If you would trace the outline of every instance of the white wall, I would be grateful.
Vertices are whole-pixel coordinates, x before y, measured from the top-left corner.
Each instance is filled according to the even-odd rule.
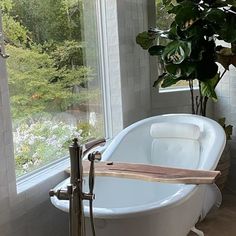
[[[163,92],[159,93],[157,88],[152,88],[152,114],[154,115],[172,113],[191,113],[191,107],[190,92],[188,91],[181,91]]]
[[[236,68],[231,65],[229,70],[224,76],[219,84],[216,89],[217,93],[218,99],[217,103],[214,104],[214,114],[216,119],[223,117],[227,118],[226,119],[226,124],[230,124],[234,126],[233,131],[232,140],[230,141],[231,151],[231,164],[230,175],[228,181],[228,187],[234,191],[235,193],[236,191],[236,171],[235,173],[236,165]],[[223,71],[222,67],[220,71]]]
[[[148,29],[150,25],[148,15],[148,11],[151,6],[153,6],[154,1],[146,0],[117,0],[118,18],[119,46],[121,76],[122,105],[123,119],[124,128],[125,127],[136,121],[150,116],[151,112],[150,80],[149,57],[147,51],[144,51],[140,46],[136,44],[136,38],[137,34]]]
[[[24,214],[18,217],[14,217],[11,221],[5,224],[0,226],[0,235],[3,236],[43,236],[55,235],[58,236],[65,236],[69,235],[68,232],[68,215],[56,209],[52,205],[48,199],[42,203],[37,205],[33,208],[29,210]],[[11,214],[13,215],[16,213],[12,210]]]

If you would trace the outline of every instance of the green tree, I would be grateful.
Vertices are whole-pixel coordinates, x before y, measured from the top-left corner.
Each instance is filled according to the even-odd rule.
[[[2,0],[0,3],[0,8],[2,11],[2,17],[4,33],[4,37],[6,42],[9,43],[16,45],[25,45],[27,44],[28,36],[27,37],[28,32],[26,28],[12,16],[11,17],[11,12],[14,5],[12,1],[13,0]]]
[[[84,64],[83,59],[83,44],[75,41],[64,41],[64,43],[57,46],[56,48],[51,54],[55,62],[55,66],[60,69],[64,67],[68,69],[74,69],[79,67],[83,65]]]
[[[82,67],[72,70],[67,70],[66,68],[58,69],[54,66],[54,61],[47,53],[41,53],[36,49],[24,49],[9,45],[7,45],[7,51],[14,56],[9,58],[8,62],[9,82],[10,87],[11,103],[13,118],[14,119],[24,118],[28,116],[32,116],[37,113],[63,111],[71,105],[75,103],[78,104],[85,103],[92,95],[86,91],[78,93],[74,93],[73,90],[75,86],[79,86],[90,78],[90,68]]]
[[[54,40],[60,42],[69,39],[76,39],[77,41],[81,41],[81,21],[80,23],[81,15],[81,5],[80,1],[73,0],[39,0],[13,0],[14,3],[12,11],[13,15],[18,16],[19,20],[31,33],[33,39],[36,43],[40,43],[42,44],[46,41]]]
[[[12,8],[13,5],[12,0],[1,0],[0,5],[0,7],[2,11],[2,13],[9,13],[9,12]]]

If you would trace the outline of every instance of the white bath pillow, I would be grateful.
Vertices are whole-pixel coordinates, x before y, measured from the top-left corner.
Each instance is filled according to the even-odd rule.
[[[189,139],[175,138],[161,138],[157,139],[154,139],[152,143],[151,150],[151,163],[155,165],[159,165],[171,167],[181,168],[194,169],[198,167],[200,159],[200,145],[198,140]]]
[[[154,138],[182,138],[189,139],[198,140],[200,136],[200,129],[197,125],[184,123],[176,123],[160,122],[162,123],[158,123],[152,124],[150,131],[150,135]]]

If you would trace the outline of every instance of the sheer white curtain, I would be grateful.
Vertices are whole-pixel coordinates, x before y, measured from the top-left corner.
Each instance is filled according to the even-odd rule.
[[[7,78],[6,65],[6,60],[0,55],[0,235],[4,236],[9,234],[12,228],[9,223],[14,217],[14,209],[16,205],[16,181],[14,167],[13,142],[11,128],[10,110]],[[5,54],[2,30],[1,11],[0,13],[0,38],[1,54]]]
[[[47,178],[39,182],[37,178],[28,181],[33,182],[33,187],[20,192],[17,192],[14,157],[12,132],[11,121],[9,96],[7,79],[6,60],[0,55],[0,236],[33,236],[52,235],[63,236],[67,235],[67,220],[68,222],[67,215],[58,211],[51,205],[48,194],[49,189],[53,187],[64,179],[66,178],[64,171],[58,170],[58,174],[47,174]],[[3,44],[0,40],[1,52],[5,54]],[[0,26],[0,34],[2,31],[2,27]],[[1,16],[0,14],[0,24],[1,26]]]
[[[49,235],[66,236],[68,232],[68,220],[67,214],[58,211],[50,202],[48,193],[50,189],[66,178],[64,171],[67,165],[59,165],[50,169],[42,174],[44,178],[37,176],[32,177],[26,181],[28,186],[24,187],[17,191],[17,184],[15,172],[15,162],[14,158],[12,126],[10,107],[10,102],[7,71],[7,60],[0,55],[0,236],[36,236]],[[0,11],[0,41],[1,53],[5,53],[2,29],[2,16]]]

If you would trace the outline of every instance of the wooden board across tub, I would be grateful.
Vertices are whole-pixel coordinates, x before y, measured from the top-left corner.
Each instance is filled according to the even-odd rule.
[[[146,181],[152,181],[168,183],[172,183],[195,184],[211,184],[215,182],[216,178],[220,175],[220,171],[210,171],[194,170],[178,168],[172,168],[160,166],[152,165],[128,163],[108,162],[95,162],[95,176],[106,176],[126,178],[133,179],[138,179]],[[89,174],[90,161],[83,161],[83,170],[85,175]],[[67,172],[70,173],[70,169],[68,169]]]

